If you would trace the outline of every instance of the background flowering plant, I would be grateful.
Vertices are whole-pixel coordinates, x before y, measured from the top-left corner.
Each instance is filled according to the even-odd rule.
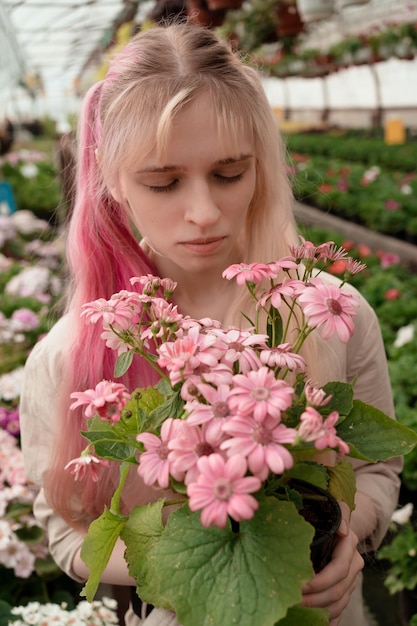
[[[67,626],[71,624],[75,626],[109,626],[118,624],[118,617],[116,613],[117,603],[112,599],[104,597],[101,601],[97,600],[92,603],[82,601],[76,607],[71,609],[64,601],[60,604],[52,603],[41,604],[38,602],[31,602],[24,606],[15,606],[8,613],[1,604],[0,607],[0,616],[9,618],[8,624],[15,626]]]
[[[301,623],[317,626],[328,623],[326,611],[299,607],[302,585],[314,575],[309,551],[315,530],[302,516],[303,501],[290,480],[300,478],[325,489],[354,508],[355,480],[351,464],[342,458],[346,454],[372,463],[409,452],[417,443],[417,434],[353,397],[353,385],[335,381],[319,387],[308,378],[301,349],[308,336],[317,328],[325,340],[335,334],[346,343],[354,332],[353,320],[359,303],[353,292],[319,277],[322,269],[342,258],[346,261],[344,281],[364,267],[330,242],[317,247],[306,241],[291,250],[291,256],[269,264],[231,265],[222,276],[247,288],[256,304],[256,319],[248,321],[249,329],[223,328],[219,322],[209,319],[194,320],[181,314],[169,300],[176,286],[171,280],[147,276],[130,279],[141,286],[141,293],[126,290],[83,306],[87,323],[101,322],[106,345],[119,353],[114,376],[119,378],[130,366],[136,353],[144,357],[162,376],[158,385],[129,392],[122,383],[100,380],[95,389],[73,392],[73,408],[84,407],[88,428],[83,434],[89,443],[82,455],[66,466],[79,481],[89,471],[97,481],[111,460],[119,462],[121,478],[109,508],[90,527],[81,553],[91,574],[84,591],[88,599],[92,599],[118,535],[124,540],[130,574],[136,579],[141,598],[157,606],[173,609],[182,625],[238,623],[242,626],[289,626]],[[126,516],[120,510],[121,493],[132,463],[146,484],[170,490],[173,495],[134,509]],[[314,458],[323,451],[334,451],[340,460],[327,468]],[[176,506],[164,526],[162,519],[163,506]]]

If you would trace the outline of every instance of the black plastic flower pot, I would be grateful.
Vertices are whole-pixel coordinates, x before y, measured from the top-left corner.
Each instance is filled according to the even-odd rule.
[[[311,546],[311,558],[314,570],[316,573],[320,571],[330,562],[335,545],[337,541],[337,531],[340,525],[342,518],[341,510],[338,502],[329,492],[303,480],[295,479],[291,479],[288,484],[291,488],[296,490],[301,495],[303,506],[299,511],[303,518],[315,528],[315,534]]]

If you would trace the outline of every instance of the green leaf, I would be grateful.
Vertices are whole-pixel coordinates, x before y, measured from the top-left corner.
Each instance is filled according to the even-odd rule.
[[[115,378],[123,376],[128,370],[132,363],[134,354],[134,350],[129,350],[122,353],[118,357],[115,365],[114,374]]]
[[[17,520],[22,515],[29,515],[32,511],[32,504],[28,503],[16,502],[8,505],[7,508],[6,513],[3,514],[2,519],[9,519],[13,518]]]
[[[12,606],[6,602],[0,599],[0,626],[7,626],[13,623],[13,621],[18,619],[19,616],[13,615],[11,612]]]
[[[162,574],[153,568],[154,562],[150,555],[152,549],[159,540],[164,530],[162,519],[162,511],[165,500],[161,499],[154,503],[135,507],[132,511],[121,533],[121,537],[126,545],[125,558],[127,562],[130,575],[137,579],[138,593],[143,600],[148,601],[159,607],[171,608],[166,600],[152,591],[156,588],[155,581]]]
[[[350,447],[349,456],[373,462],[382,461],[409,453],[417,445],[417,433],[389,417],[381,411],[358,400],[354,400],[352,410],[344,421],[337,425],[337,433]]]
[[[164,396],[161,391],[151,386],[141,389],[137,389],[133,394],[131,399],[126,405],[122,413],[121,419],[117,426],[125,433],[134,436],[146,430],[147,416],[155,409],[164,403]]]
[[[144,424],[144,430],[157,431],[165,420],[170,417],[177,418],[181,416],[183,412],[184,402],[180,395],[180,391],[178,390],[170,395],[163,404],[160,405],[151,411]]]
[[[355,504],[354,500],[356,491],[356,480],[352,464],[348,461],[342,460],[333,467],[327,467],[328,474],[330,475],[330,480],[328,490],[336,499],[344,501],[349,507],[352,512],[355,508]]]
[[[328,404],[321,408],[322,414],[327,414],[333,411],[337,411],[342,416],[348,415],[352,409],[353,403],[353,389],[351,384],[336,381],[327,383],[323,388],[326,393],[332,396]]]
[[[88,431],[82,431],[81,434],[86,440],[93,444],[95,452],[99,457],[117,461],[122,461],[132,459],[135,455],[136,447],[130,444],[134,442],[126,441],[125,437],[109,422],[102,420],[98,417],[95,417],[88,422]]]
[[[325,609],[316,609],[300,606],[296,606],[290,608],[286,617],[278,622],[275,626],[301,626],[299,625],[308,626],[328,626],[329,622],[329,612]]]
[[[303,462],[295,464],[290,470],[286,471],[285,476],[304,480],[321,488],[326,490],[328,488],[329,476],[327,469],[321,464],[314,462]]]
[[[104,571],[106,567],[118,538],[127,520],[128,519],[112,512],[106,508],[103,514],[91,523],[81,549],[81,558],[85,563],[89,570],[89,578],[81,593],[90,603],[93,600]]]
[[[135,549],[140,554],[131,565],[131,573],[137,577],[141,597],[149,602],[173,608],[182,626],[216,626],[220,624],[247,626],[272,626],[286,615],[289,608],[301,602],[301,586],[314,575],[308,552],[315,530],[297,512],[293,504],[270,497],[262,501],[253,519],[240,523],[240,530],[236,533],[230,528],[202,527],[199,513],[191,513],[186,505],[169,515],[165,530],[159,535],[155,522],[146,536],[126,538],[126,542],[132,543],[129,553],[133,555]]]
[[[58,566],[50,555],[47,556],[49,557],[40,559],[41,558],[36,558],[35,565],[36,573],[41,576],[46,577],[55,576],[58,574],[62,574],[62,570]]]
[[[15,533],[19,539],[21,541],[29,545],[39,544],[43,539],[45,534],[43,529],[36,525],[32,526],[23,526],[15,530]]]

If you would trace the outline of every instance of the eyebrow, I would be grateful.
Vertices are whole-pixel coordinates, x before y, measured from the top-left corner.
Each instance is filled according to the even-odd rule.
[[[179,165],[167,165],[162,167],[152,166],[137,171],[136,174],[153,173],[164,173],[181,170],[186,168]],[[228,157],[224,159],[220,159],[213,164],[213,167],[221,166],[239,162],[254,157],[249,153],[247,154],[242,154],[236,157]]]

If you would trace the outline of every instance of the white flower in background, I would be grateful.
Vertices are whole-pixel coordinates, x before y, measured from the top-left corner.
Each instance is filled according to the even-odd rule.
[[[381,171],[379,167],[377,166],[372,166],[372,167],[365,171],[363,175],[362,181],[366,184],[368,184],[376,180],[378,177]]]
[[[413,507],[413,503],[408,503],[403,507],[394,511],[391,517],[391,521],[397,524],[402,525],[406,524],[410,521],[414,506]]]
[[[411,185],[405,184],[400,187],[400,190],[403,195],[411,195],[413,192]]]
[[[47,292],[51,278],[51,273],[48,268],[44,267],[35,266],[24,268],[21,272],[12,278],[7,284],[5,288],[5,292],[10,295],[29,296],[34,296],[38,294],[42,294]]]
[[[55,241],[51,242],[44,242],[38,239],[34,239],[26,244],[25,249],[25,255],[32,257],[38,257],[41,264],[46,266],[53,270],[58,268],[60,264],[59,260],[63,253],[62,242]]]
[[[20,234],[28,235],[32,234],[36,232],[40,232],[51,229],[47,221],[37,218],[33,212],[26,210],[20,210],[12,214],[11,218],[12,222],[17,230]]]
[[[24,372],[24,368],[21,367],[0,376],[0,399],[7,401],[13,400],[19,398],[21,393]]]
[[[6,548],[12,536],[12,532],[9,523],[4,520],[0,520],[0,552]]]
[[[409,324],[409,325],[402,327],[397,331],[397,335],[393,345],[398,348],[403,346],[411,342],[414,338],[415,332],[415,328],[414,324]]]
[[[39,172],[39,168],[33,163],[26,163],[20,167],[20,171],[23,176],[28,179],[35,178]]]
[[[118,618],[116,613],[117,603],[113,600],[108,598],[104,598],[100,601],[96,601],[89,603],[84,601],[79,603],[74,610],[68,611],[66,603],[59,604],[41,604],[37,602],[31,602],[24,606],[14,607],[11,611],[12,615],[20,616],[21,619],[12,622],[13,626],[25,626],[29,625],[36,626],[73,626],[110,626],[118,624]]]
[[[7,271],[12,264],[13,263],[12,259],[11,259],[0,253],[0,273]],[[1,245],[1,237],[2,235],[0,233],[0,247]]]

